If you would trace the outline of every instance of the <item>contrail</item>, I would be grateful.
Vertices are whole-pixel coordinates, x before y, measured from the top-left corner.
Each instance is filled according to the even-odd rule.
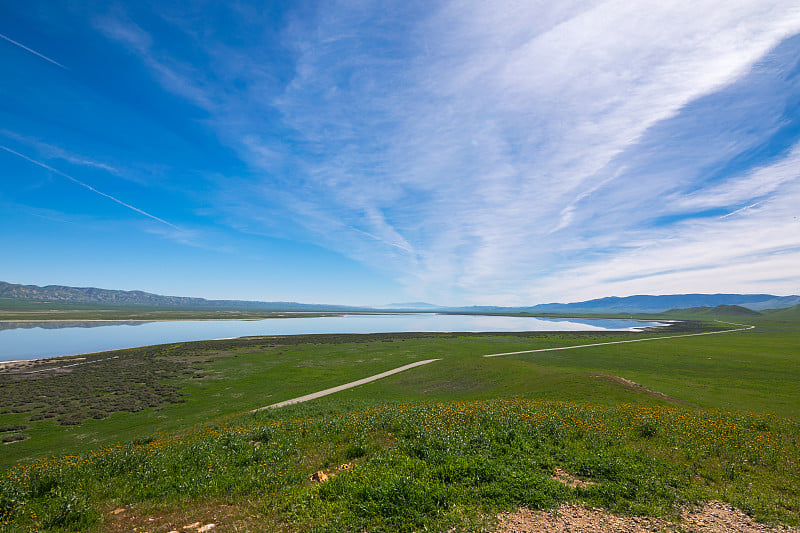
[[[398,248],[408,253],[413,253],[413,251],[407,247],[396,243],[390,242],[377,236],[373,234],[360,229],[353,226],[346,226],[355,231],[363,234],[369,237],[385,244],[391,246]]]
[[[24,45],[0,33],[0,38],[1,38],[31,53],[65,70],[69,70],[68,68],[54,60]]]
[[[759,205],[762,203],[762,200],[751,205],[743,207],[720,217],[721,219],[729,217],[750,209]]]
[[[5,146],[0,145],[0,149],[2,149],[26,160],[34,164],[66,178],[88,189],[93,192],[109,199],[136,212],[180,231],[180,228],[160,218],[146,212],[136,207],[126,203],[114,197],[96,189],[89,185],[67,174],[36,160],[30,158]]]

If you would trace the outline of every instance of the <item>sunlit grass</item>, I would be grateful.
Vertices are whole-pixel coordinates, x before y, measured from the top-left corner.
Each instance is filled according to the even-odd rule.
[[[199,499],[222,498],[234,505],[245,501],[263,506],[262,523],[288,523],[303,530],[323,524],[331,531],[399,531],[459,529],[482,523],[499,510],[523,506],[538,508],[579,500],[623,513],[670,516],[683,504],[708,498],[725,499],[764,520],[800,522],[800,501],[793,482],[800,478],[800,434],[797,423],[777,417],[632,405],[607,406],[517,399],[469,402],[395,404],[322,415],[301,407],[286,411],[245,415],[224,426],[199,427],[184,436],[165,436],[96,449],[84,454],[44,459],[9,469],[0,483],[0,517],[5,530],[34,528],[103,529],[109,507],[143,502],[156,510],[190,506]],[[552,479],[556,467],[595,484],[571,489]],[[311,484],[307,477],[319,469],[335,474],[326,484]],[[352,463],[352,468],[339,471],[341,463]]]

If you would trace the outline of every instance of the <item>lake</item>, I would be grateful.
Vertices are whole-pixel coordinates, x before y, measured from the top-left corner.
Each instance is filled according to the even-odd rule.
[[[70,355],[168,343],[248,336],[320,334],[394,333],[401,332],[506,332],[531,331],[632,331],[643,327],[665,325],[660,323],[630,320],[560,319],[475,315],[450,315],[427,313],[402,314],[350,315],[322,317],[274,318],[258,320],[130,321],[34,322],[0,322],[0,361]]]

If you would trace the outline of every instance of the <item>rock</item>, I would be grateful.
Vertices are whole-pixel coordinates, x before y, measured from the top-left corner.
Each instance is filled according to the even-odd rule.
[[[328,480],[329,479],[327,473],[326,475],[323,471],[319,471],[315,473],[310,477],[311,481],[316,482],[322,483]]]

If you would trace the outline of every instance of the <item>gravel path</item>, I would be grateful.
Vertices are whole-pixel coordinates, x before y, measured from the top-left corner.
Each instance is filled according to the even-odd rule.
[[[293,404],[304,402],[335,393],[344,390],[375,381],[400,372],[436,361],[441,359],[430,359],[413,363],[362,379],[307,395],[292,399],[280,402],[267,406],[255,409],[250,412],[255,412],[267,409],[278,408]]]
[[[530,353],[573,349],[597,346],[627,343],[640,342],[686,337],[697,336],[720,334],[754,329],[756,326],[750,325],[725,322],[717,320],[717,322],[733,325],[742,326],[742,327],[728,330],[698,333],[646,338],[599,343],[558,347],[537,349],[485,355],[482,357],[496,357],[500,356]]]

